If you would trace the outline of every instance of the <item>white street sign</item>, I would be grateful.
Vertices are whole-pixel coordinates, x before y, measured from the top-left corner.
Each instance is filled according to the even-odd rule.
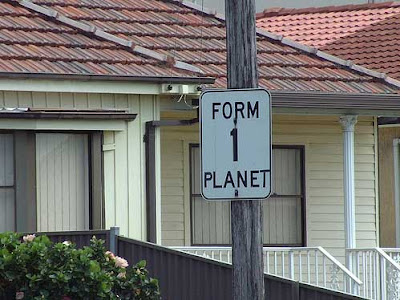
[[[201,140],[201,193],[206,200],[243,200],[264,199],[270,196],[271,188],[271,96],[265,89],[243,89],[241,90],[229,90],[207,91],[200,96],[200,104],[201,126],[200,130]]]

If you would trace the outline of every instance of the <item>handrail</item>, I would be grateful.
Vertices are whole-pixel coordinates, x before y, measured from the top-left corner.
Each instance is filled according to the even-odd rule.
[[[400,271],[400,265],[395,261],[386,253],[381,249],[380,248],[376,248],[376,251],[383,257],[393,265],[391,266],[393,266],[398,270],[396,271]]]
[[[395,252],[399,252],[399,249],[389,248],[384,250],[384,249],[377,247],[371,247],[369,248],[354,248],[346,249],[346,255],[348,255],[349,259],[353,260],[354,265],[355,275],[359,275],[362,274],[364,282],[363,288],[360,294],[368,298],[383,300],[399,299],[398,295],[400,295],[400,287],[398,284],[398,277],[400,273],[400,264],[391,257],[391,251]]]
[[[364,283],[349,270],[344,266],[328,252],[322,247],[318,247],[319,251],[320,251],[329,259],[335,264],[345,273],[359,285],[361,285]]]
[[[386,252],[393,252],[400,253],[400,248],[379,248]]]
[[[288,252],[297,251],[299,252],[304,251],[317,250],[334,264],[348,276],[358,285],[362,285],[364,283],[347,268],[335,258],[326,250],[320,246],[315,247],[263,247],[263,251],[280,252]],[[170,248],[175,250],[199,252],[204,251],[230,251],[233,249],[228,246],[215,246],[217,247],[209,246],[175,246]]]
[[[211,250],[218,251],[229,250],[233,249],[229,246],[170,246],[169,248],[173,249],[190,250],[194,251]],[[281,251],[293,251],[295,250],[298,251],[317,250],[321,247],[263,247],[263,250],[276,251],[276,252]]]
[[[399,271],[400,271],[400,265],[389,256],[383,249],[378,247],[373,247],[375,248],[360,248],[346,249],[346,251],[350,252],[369,251],[375,251],[389,262]],[[386,248],[394,250],[396,248]]]
[[[168,248],[176,250],[186,250],[197,251],[208,250],[221,251],[226,250],[231,250],[232,248],[228,246],[209,247],[207,246],[169,246]]]

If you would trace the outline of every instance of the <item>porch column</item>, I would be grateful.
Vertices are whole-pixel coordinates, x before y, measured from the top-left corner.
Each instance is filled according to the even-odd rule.
[[[344,199],[344,213],[345,235],[345,248],[356,248],[356,239],[355,216],[355,197],[354,160],[354,128],[357,121],[357,115],[345,115],[340,117],[340,122],[342,126],[343,134],[343,147],[344,163],[343,167]],[[346,266],[351,269],[351,264],[346,255]]]

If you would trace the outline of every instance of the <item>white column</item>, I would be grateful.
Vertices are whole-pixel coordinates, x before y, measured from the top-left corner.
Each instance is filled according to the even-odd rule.
[[[343,131],[343,148],[344,162],[343,169],[344,197],[344,214],[345,236],[345,248],[356,248],[356,239],[355,216],[355,186],[354,171],[355,167],[354,156],[354,130],[357,120],[357,116],[353,115],[340,116],[340,121]],[[346,266],[351,270],[352,265],[347,255],[346,256]]]

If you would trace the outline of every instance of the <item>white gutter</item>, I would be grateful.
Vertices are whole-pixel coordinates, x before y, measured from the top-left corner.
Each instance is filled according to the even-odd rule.
[[[399,153],[399,149],[400,139],[398,138],[397,138],[393,140],[393,156],[394,178],[394,191],[395,209],[396,241],[396,247],[400,247],[400,184],[399,179],[400,181],[399,159],[400,155]]]
[[[94,78],[90,80],[86,80],[83,78],[70,79],[66,78],[62,80],[58,79],[36,79],[0,78],[0,91],[31,92],[44,92],[67,93],[82,93],[127,94],[155,95],[164,94],[182,94],[195,95],[199,94],[199,87],[202,82],[187,83],[173,82],[167,83],[161,82],[118,80],[103,80]],[[171,86],[171,90],[168,90],[168,86]]]

